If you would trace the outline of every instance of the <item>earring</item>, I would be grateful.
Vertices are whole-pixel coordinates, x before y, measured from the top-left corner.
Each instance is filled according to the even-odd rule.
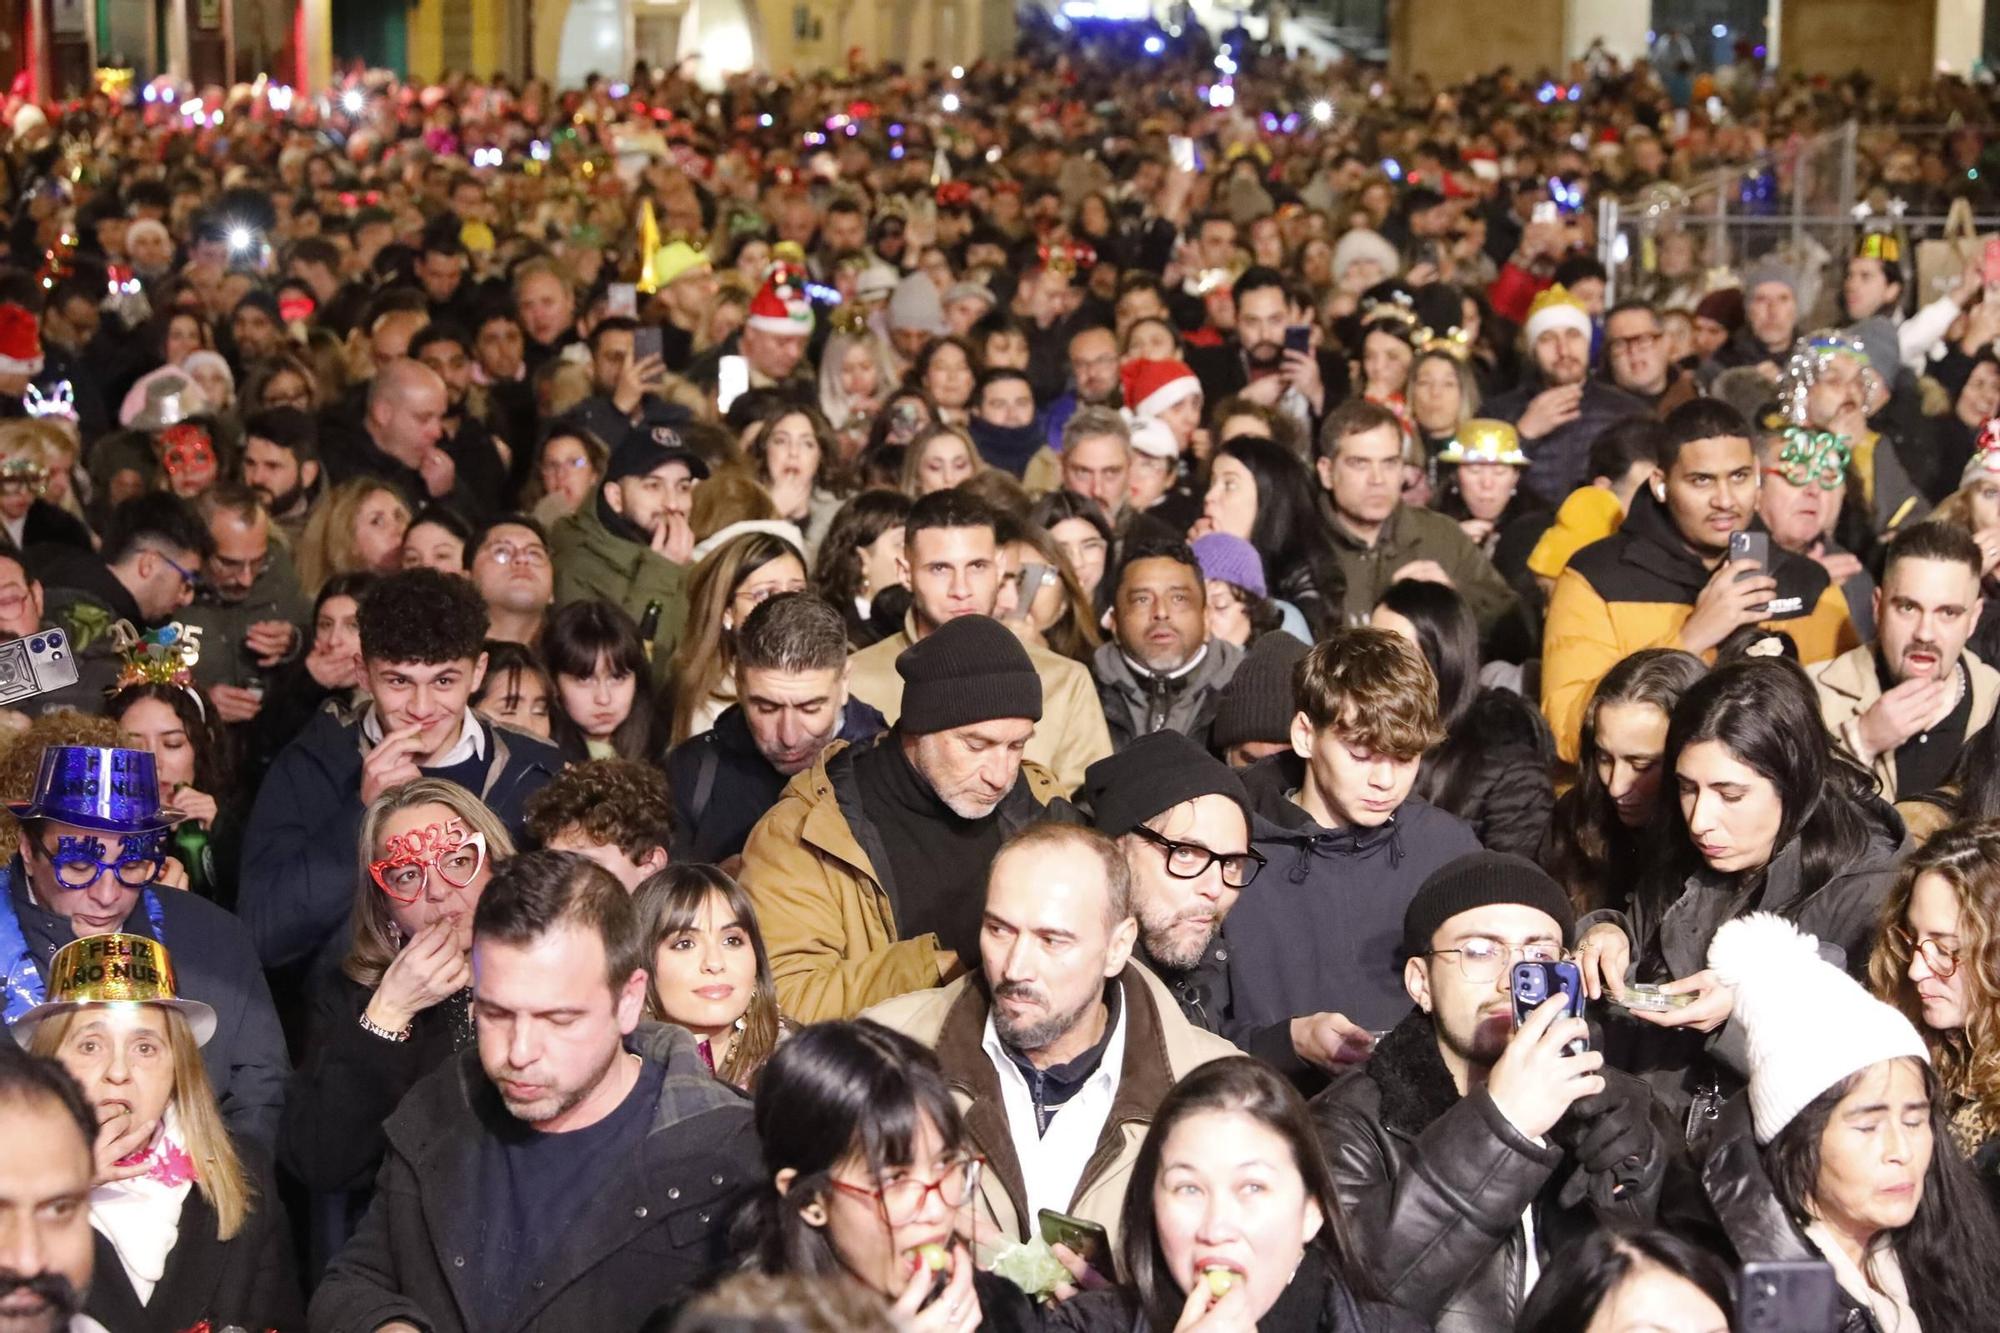
[[[809,1226],[820,1227],[825,1226],[828,1220],[826,1212],[820,1203],[816,1202],[801,1210],[801,1217]]]

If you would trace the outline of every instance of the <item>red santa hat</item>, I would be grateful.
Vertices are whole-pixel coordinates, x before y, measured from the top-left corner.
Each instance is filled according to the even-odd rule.
[[[1135,416],[1145,418],[1157,417],[1183,399],[1201,395],[1201,384],[1187,364],[1175,359],[1140,359],[1128,363],[1121,368],[1123,396],[1126,404]]]
[[[39,374],[45,365],[36,316],[18,303],[0,303],[0,374],[33,376]]]
[[[810,335],[814,326],[814,318],[810,302],[805,293],[803,281],[790,269],[780,266],[774,268],[754,297],[748,309],[747,326],[779,335]]]

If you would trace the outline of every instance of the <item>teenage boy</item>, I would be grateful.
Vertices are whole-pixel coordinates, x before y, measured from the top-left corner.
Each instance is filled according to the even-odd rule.
[[[606,758],[570,765],[527,800],[526,808],[527,830],[532,841],[541,847],[580,854],[608,870],[631,893],[645,878],[668,865],[672,810],[665,778],[654,765],[633,760]]]
[[[519,839],[524,833],[524,802],[561,768],[559,752],[546,741],[491,723],[470,707],[485,673],[486,608],[468,579],[417,568],[386,577],[363,597],[358,618],[364,685],[371,701],[355,719],[323,711],[278,756],[257,797],[246,829],[239,909],[268,968],[308,959],[329,944],[349,920],[355,888],[355,851],[365,808],[384,792],[421,776],[450,779],[481,798]]]

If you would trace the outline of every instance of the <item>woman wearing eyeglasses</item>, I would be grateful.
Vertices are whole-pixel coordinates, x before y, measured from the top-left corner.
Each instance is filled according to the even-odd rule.
[[[1945,1096],[1952,1137],[1991,1195],[2000,1201],[2000,820],[1962,823],[1943,831],[1906,862],[1884,910],[1885,927],[1869,965],[1875,992],[1897,1006],[1924,1037]]]
[[[1040,1328],[1036,1312],[1019,1287],[975,1268],[972,1249],[982,1238],[972,1234],[982,1161],[974,1154],[960,1111],[931,1051],[870,1021],[840,1021],[810,1026],[779,1047],[762,1069],[755,1098],[755,1124],[771,1179],[746,1216],[753,1238],[748,1267],[769,1274],[843,1279],[870,1290],[890,1307],[904,1333],[957,1333]]]
[[[346,1194],[341,1221],[320,1238],[337,1244],[364,1212],[387,1143],[381,1124],[416,1082],[472,1041],[469,957],[473,912],[495,866],[515,851],[504,824],[469,791],[445,779],[421,778],[388,791],[366,810],[360,831],[357,888],[347,953],[336,970],[322,969],[315,977],[303,1059],[290,1084],[279,1142],[280,1160],[318,1195]]]

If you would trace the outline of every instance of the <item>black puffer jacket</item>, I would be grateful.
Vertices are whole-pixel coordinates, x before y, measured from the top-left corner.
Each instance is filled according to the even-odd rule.
[[[1554,760],[1554,741],[1538,712],[1519,695],[1503,689],[1481,689],[1465,719],[1454,727],[1446,744],[1427,756],[1417,790],[1428,802],[1468,823],[1485,849],[1534,858],[1549,826],[1556,800],[1550,771]]]
[[[1628,1226],[1653,1220],[1667,1170],[1669,1149],[1656,1124],[1650,1153],[1614,1179],[1594,1180],[1566,1158],[1561,1125],[1541,1144],[1518,1132],[1483,1087],[1461,1097],[1439,1053],[1429,1015],[1415,1010],[1382,1041],[1368,1063],[1342,1076],[1310,1104],[1362,1265],[1389,1299],[1435,1322],[1439,1333],[1503,1333],[1513,1329],[1525,1297],[1525,1211],[1533,1206],[1539,1259],[1597,1226]],[[1616,1184],[1615,1202],[1601,1206],[1591,1199],[1610,1196]]]

